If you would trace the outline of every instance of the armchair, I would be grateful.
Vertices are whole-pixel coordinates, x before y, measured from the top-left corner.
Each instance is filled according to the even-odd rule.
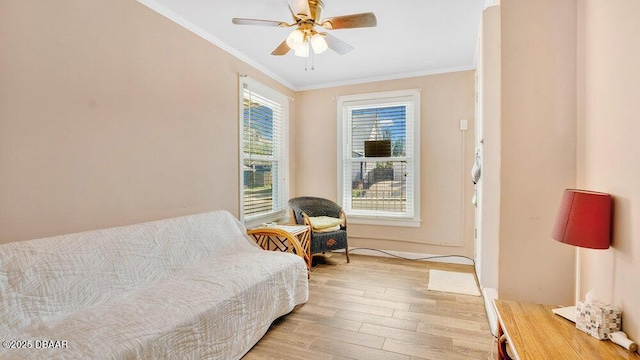
[[[299,197],[290,199],[288,203],[292,210],[296,224],[308,225],[310,228],[310,248],[311,256],[328,251],[341,249],[345,249],[347,263],[350,262],[348,249],[347,230],[347,223],[346,216],[343,210],[339,205],[332,201],[327,199],[314,197]],[[320,232],[315,229],[311,218],[325,216],[342,220],[338,230]]]

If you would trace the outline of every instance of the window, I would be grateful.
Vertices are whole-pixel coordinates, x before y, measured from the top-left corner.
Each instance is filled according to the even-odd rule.
[[[288,113],[288,98],[281,94],[247,77],[240,77],[240,122],[241,184],[240,188],[241,218],[245,223],[253,225],[262,222],[276,220],[287,215],[288,184],[288,161],[287,157],[288,149],[287,135]]]
[[[353,223],[358,223],[418,227],[420,222],[419,185],[419,154],[420,94],[418,89],[338,97],[339,138],[339,164],[338,175],[340,202]]]

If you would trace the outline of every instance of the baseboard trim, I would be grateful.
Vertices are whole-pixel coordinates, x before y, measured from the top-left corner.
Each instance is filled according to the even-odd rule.
[[[454,264],[473,265],[473,261],[472,260],[455,255],[447,256],[430,254],[406,252],[402,252],[387,250],[368,249],[355,247],[350,247],[349,251],[354,254],[383,257],[400,257],[414,260],[421,259],[420,261],[430,261]],[[333,252],[344,252],[344,250],[336,250]],[[430,257],[436,257],[432,259],[422,259],[423,258],[428,258]],[[386,254],[379,251],[383,251],[390,254]]]
[[[495,309],[493,305],[493,300],[498,298],[498,293],[497,289],[493,288],[483,288],[482,290],[487,318],[488,318],[491,333],[496,337],[498,332],[497,329],[498,325],[497,314]]]

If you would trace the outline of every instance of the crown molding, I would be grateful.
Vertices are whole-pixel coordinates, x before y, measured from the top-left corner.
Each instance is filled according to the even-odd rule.
[[[397,80],[416,77],[448,73],[472,70],[476,69],[476,65],[469,65],[467,66],[463,66],[416,72],[397,74],[357,79],[345,81],[314,85],[296,88],[295,91],[304,91],[343,86],[354,85],[383,81]]]
[[[253,67],[291,90],[296,91],[296,86],[295,86],[271,71],[243,53],[238,51],[200,27],[187,20],[172,10],[154,0],[135,0],[138,2],[160,14],[204,39],[215,45],[235,57]]]
[[[447,68],[415,72],[362,78],[344,81],[312,85],[308,86],[296,86],[270,70],[243,53],[237,50],[200,27],[187,20],[174,11],[154,0],[135,0],[138,2],[167,18],[225,51],[233,56],[249,65],[293,91],[297,92],[342,86],[355,85],[383,81],[397,80],[415,77],[440,74],[463,71],[476,70],[475,58],[472,65]],[[496,0],[487,0],[490,2]]]

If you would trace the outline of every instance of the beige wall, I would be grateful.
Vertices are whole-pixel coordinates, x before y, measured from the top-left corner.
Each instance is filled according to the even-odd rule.
[[[576,0],[551,0],[529,1],[503,0],[501,4],[501,68],[502,72],[501,155],[501,184],[499,286],[500,298],[555,304],[569,304],[573,303],[574,278],[574,248],[551,240],[550,233],[563,189],[575,186],[576,175]]]
[[[297,187],[296,195],[319,196],[337,200],[337,96],[416,88],[421,89],[421,226],[416,228],[362,225],[350,224],[350,247],[369,247],[396,251],[435,254],[456,254],[473,256],[473,208],[470,202],[473,190],[470,174],[474,153],[474,71],[465,71],[397,80],[299,92],[296,98],[297,118],[296,149],[298,160],[295,167]],[[463,133],[458,129],[460,119],[469,119],[469,129]],[[462,154],[463,139],[466,150],[463,165]],[[432,244],[441,244],[449,246],[438,246]],[[462,225],[464,215],[464,229]]]
[[[290,96],[295,94],[227,53],[140,4],[130,0],[96,1],[0,1],[0,184],[0,243],[131,223],[224,208],[238,216],[238,72],[246,73]]]
[[[637,20],[640,4],[633,0],[610,2],[598,0],[550,0],[531,2],[504,0],[501,4],[502,147],[499,286],[500,297],[554,304],[569,304],[573,302],[575,249],[550,240],[549,233],[563,189],[573,187],[609,192],[614,198],[613,231],[612,247],[608,250],[579,249],[578,297],[583,299],[587,291],[594,288],[600,300],[623,308],[623,330],[636,340],[640,337],[640,290],[636,276],[640,271],[640,241],[640,229],[634,224],[640,216],[640,207],[633,204],[640,201],[638,157],[640,146],[637,135],[640,131],[640,71],[636,63],[640,56],[640,24]]]
[[[336,96],[408,88],[422,88],[422,228],[352,226],[352,245],[422,253],[472,255],[473,211],[469,202],[473,191],[468,174],[473,158],[473,71],[294,93],[234,57],[138,3],[125,0],[87,4],[81,1],[60,3],[11,1],[0,2],[0,46],[4,50],[0,67],[0,242],[9,242],[219,209],[238,214],[238,112],[237,95],[238,73],[245,73],[297,99],[291,106],[291,194],[312,194],[336,199]],[[458,128],[459,119],[469,119],[469,130],[462,134]],[[462,138],[466,147],[464,166],[461,159]],[[320,148],[325,153],[319,161]]]
[[[640,132],[640,68],[637,63],[640,58],[640,20],[640,2],[633,0],[606,1],[582,0],[578,2],[579,23],[578,42],[578,90],[578,187],[612,193],[614,199],[613,214],[613,236],[611,248],[607,250],[580,249],[581,269],[580,298],[590,289],[594,289],[602,300],[620,306],[623,311],[623,330],[637,342],[640,338],[640,283],[638,279],[640,272],[640,187],[637,182],[640,177],[640,142],[637,137]]]

